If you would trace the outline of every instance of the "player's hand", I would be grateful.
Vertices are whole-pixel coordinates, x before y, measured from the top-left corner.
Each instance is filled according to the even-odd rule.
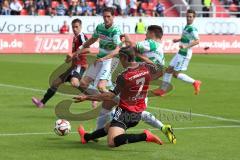
[[[179,45],[179,48],[182,49],[186,49],[186,46],[183,45]]]
[[[180,41],[177,39],[173,39],[173,43],[176,43]]]
[[[83,94],[79,95],[75,97],[72,98],[76,101],[73,102],[77,103],[85,101],[87,99],[87,95]]]
[[[71,62],[72,60],[72,55],[67,55],[65,61],[67,63]]]
[[[103,58],[99,58],[95,60],[94,64],[95,66],[97,62],[101,62],[105,60]]]

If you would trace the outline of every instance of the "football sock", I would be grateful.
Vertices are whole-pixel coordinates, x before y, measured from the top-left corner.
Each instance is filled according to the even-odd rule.
[[[163,123],[160,121],[153,115],[149,112],[147,111],[143,111],[141,115],[141,120],[148,124],[149,125],[155,128],[159,128],[157,129],[161,130],[163,126]]]
[[[53,97],[57,90],[57,88],[55,87],[52,87],[48,88],[48,89],[43,98],[41,101],[44,105],[49,99]]]
[[[99,129],[91,133],[87,133],[84,135],[84,139],[87,141],[97,139],[103,137],[107,135],[107,133],[104,128],[100,128],[102,129]]]
[[[115,137],[114,140],[115,147],[117,147],[124,144],[133,143],[142,141],[146,141],[146,139],[147,137],[145,133],[140,133],[142,134],[122,134]]]
[[[187,75],[183,73],[179,73],[177,77],[177,78],[182,80],[188,83],[194,83],[195,80]]]
[[[103,128],[106,123],[109,119],[110,114],[110,110],[108,110],[104,108],[101,107],[101,110],[97,119],[97,125],[96,130]]]
[[[173,75],[168,73],[164,73],[163,77],[163,81],[160,87],[161,87],[162,90],[166,91],[168,88],[171,81]]]

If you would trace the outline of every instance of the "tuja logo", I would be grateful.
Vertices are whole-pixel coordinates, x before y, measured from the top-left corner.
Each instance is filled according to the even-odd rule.
[[[57,38],[45,37],[38,36],[33,40],[36,41],[36,47],[35,51],[39,53],[40,52],[51,52],[49,51],[54,52],[59,51],[59,52],[63,51],[62,52],[68,51],[69,47],[69,40],[67,39],[62,38],[58,37]]]

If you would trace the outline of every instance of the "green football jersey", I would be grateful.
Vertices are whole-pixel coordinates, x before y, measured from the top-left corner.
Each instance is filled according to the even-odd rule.
[[[146,39],[146,40],[139,42],[136,43],[136,48],[139,53],[144,55],[148,57],[155,65],[159,66],[163,66],[165,62],[164,57],[163,47],[162,44],[151,39]],[[136,57],[136,61],[139,62],[142,60],[138,57]]]
[[[195,40],[199,39],[198,32],[197,28],[195,27],[191,24],[192,25],[187,25],[185,26],[183,31],[182,34],[180,42],[182,45],[186,45],[190,44],[193,40]],[[191,58],[192,54],[192,49],[190,48],[188,49],[180,49],[178,53],[181,55],[186,56],[186,57]]]
[[[120,46],[121,42],[120,38],[121,32],[118,26],[114,25],[114,24],[109,28],[105,28],[105,25],[106,24],[102,23],[98,25],[97,26],[95,30],[93,35],[91,36],[94,38],[98,38],[100,39],[99,44],[99,54],[96,56],[99,58],[105,57],[108,54],[115,49],[116,49],[117,46]]]

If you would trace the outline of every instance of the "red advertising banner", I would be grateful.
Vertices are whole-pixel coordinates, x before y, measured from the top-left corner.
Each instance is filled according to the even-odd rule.
[[[46,35],[42,34],[35,35],[37,34],[0,34],[0,53],[67,53],[71,52],[72,48],[72,37],[69,35],[65,35],[56,34],[52,35],[50,34]]]
[[[67,53],[71,52],[72,46],[72,35],[50,34],[0,34],[0,53],[41,53]],[[192,48],[194,53],[218,53],[216,54],[223,53],[240,53],[240,35],[200,35],[200,44]],[[171,41],[175,38],[179,38],[179,35],[164,35],[162,39],[162,43],[164,48],[164,53],[176,53],[179,48],[179,43],[174,43]],[[145,35],[140,35],[132,34],[130,36],[133,41],[140,41],[145,39]],[[95,42],[95,44],[91,46],[95,52],[98,48],[99,44]]]

